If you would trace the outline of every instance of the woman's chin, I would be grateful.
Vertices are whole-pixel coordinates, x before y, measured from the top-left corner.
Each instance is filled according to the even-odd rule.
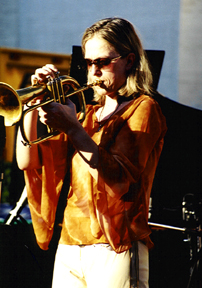
[[[98,95],[102,97],[108,94],[107,93],[107,92],[104,88],[97,86],[95,87],[94,87],[93,91],[94,89],[94,94]]]

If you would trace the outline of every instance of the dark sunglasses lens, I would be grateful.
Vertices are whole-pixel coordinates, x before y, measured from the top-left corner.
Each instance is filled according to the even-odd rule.
[[[99,58],[95,60],[94,61],[89,59],[85,59],[86,61],[86,63],[87,67],[91,67],[93,64],[100,68],[103,68],[101,67],[106,66],[110,64],[111,63],[111,59],[109,58]]]
[[[111,59],[109,58],[102,58],[98,59],[100,61],[98,62],[97,60],[97,65],[101,67],[109,65],[111,63]]]
[[[86,63],[87,67],[93,66],[92,65],[93,63],[94,62],[89,59],[84,59],[86,60]]]

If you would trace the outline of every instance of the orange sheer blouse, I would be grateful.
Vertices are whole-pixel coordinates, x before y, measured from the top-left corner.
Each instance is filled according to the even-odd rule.
[[[67,203],[64,214],[60,243],[72,245],[86,245],[98,243],[109,243],[115,251],[119,253],[129,249],[132,241],[140,240],[145,242],[150,248],[152,244],[149,237],[151,232],[148,226],[148,215],[149,201],[154,175],[163,145],[163,139],[167,129],[165,119],[158,104],[151,97],[143,95],[125,104],[123,108],[119,110],[106,121],[98,133],[99,123],[95,113],[100,106],[87,105],[86,117],[82,125],[87,132],[99,147],[98,179],[94,179],[89,172],[87,165],[78,153],[72,147],[67,135],[61,134],[39,145],[42,159],[42,169],[24,171],[29,203],[34,229],[39,246],[43,249],[47,249],[53,233],[55,214],[61,189],[66,171],[70,169],[71,180]]]

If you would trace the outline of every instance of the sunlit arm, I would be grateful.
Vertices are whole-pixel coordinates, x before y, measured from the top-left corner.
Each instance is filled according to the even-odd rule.
[[[40,159],[38,149],[38,145],[32,145],[31,147],[25,146],[22,142],[22,137],[20,129],[19,128],[17,136],[16,151],[16,157],[18,165],[21,170],[33,169],[42,167],[41,166]],[[28,139],[33,140],[37,139],[37,124],[38,112],[39,111],[35,110],[33,111],[28,113],[25,118],[24,125],[25,132],[28,138]]]

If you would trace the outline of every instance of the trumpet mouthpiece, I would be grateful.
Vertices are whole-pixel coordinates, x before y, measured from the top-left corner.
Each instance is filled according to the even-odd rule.
[[[95,83],[95,85],[100,85],[104,82],[101,80],[96,80]]]
[[[87,83],[88,88],[89,87],[98,86],[99,85],[100,86],[103,82],[104,81],[98,79],[96,80],[91,83]]]

